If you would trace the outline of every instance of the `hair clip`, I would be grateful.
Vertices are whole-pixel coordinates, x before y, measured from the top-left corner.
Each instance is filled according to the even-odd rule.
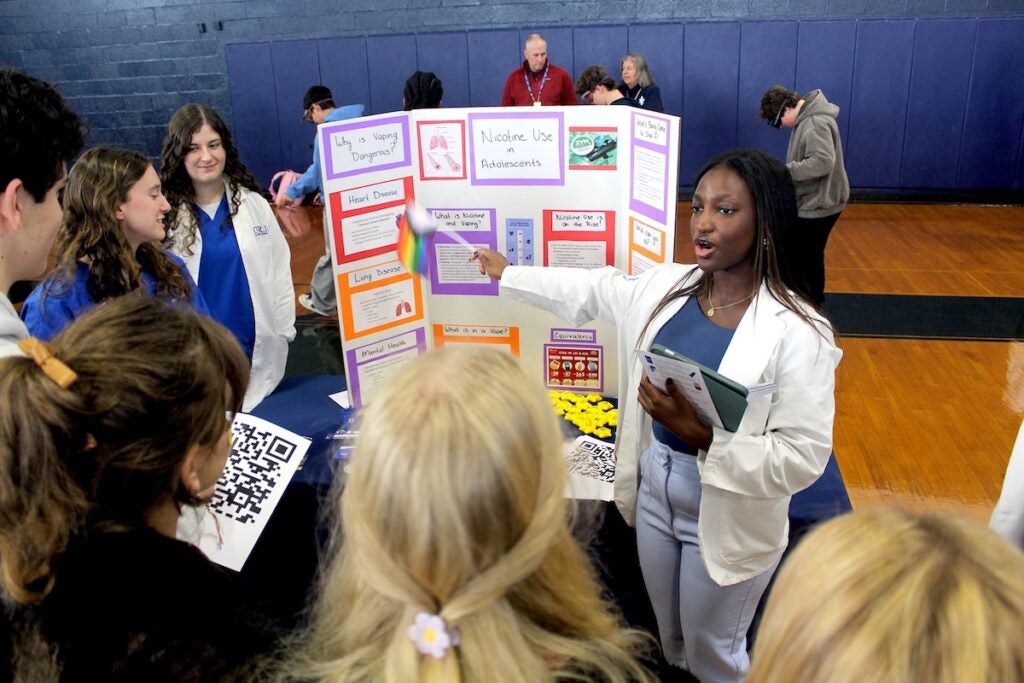
[[[420,611],[415,618],[414,624],[409,627],[408,634],[419,652],[424,655],[429,655],[438,659],[443,658],[449,648],[457,646],[460,642],[457,629],[448,630],[443,619],[438,615]]]
[[[61,388],[66,389],[78,379],[77,374],[53,354],[46,343],[34,337],[29,337],[18,342],[17,346],[36,363],[43,372]]]

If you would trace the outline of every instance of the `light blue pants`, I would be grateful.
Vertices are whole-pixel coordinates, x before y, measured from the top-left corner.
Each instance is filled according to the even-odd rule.
[[[328,231],[330,227],[327,212],[325,208],[323,215],[324,238],[326,254],[320,257],[311,276],[310,293],[313,304],[317,309],[327,312],[333,311],[337,304],[336,291]]]
[[[640,458],[641,483],[638,494],[636,531],[641,568],[655,614],[665,658],[671,664],[688,670],[704,683],[737,682],[744,678],[749,666],[746,644],[746,635],[758,603],[769,582],[775,567],[752,579],[730,586],[719,586],[709,576],[698,546],[697,524],[701,495],[700,478],[695,457],[677,452],[656,441]]]

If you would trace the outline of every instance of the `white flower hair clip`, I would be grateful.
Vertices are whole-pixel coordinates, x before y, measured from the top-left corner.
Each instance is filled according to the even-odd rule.
[[[414,624],[409,627],[408,634],[420,653],[439,659],[443,658],[448,649],[458,645],[459,638],[457,629],[448,630],[443,619],[438,615],[421,612],[416,615]]]

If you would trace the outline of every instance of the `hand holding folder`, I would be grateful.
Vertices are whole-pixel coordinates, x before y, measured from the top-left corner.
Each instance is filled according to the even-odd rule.
[[[693,406],[698,414],[707,424],[734,432],[738,427],[747,406],[748,388],[660,344],[655,344],[649,352],[637,348],[637,353],[650,380],[664,391],[667,379],[671,379]]]

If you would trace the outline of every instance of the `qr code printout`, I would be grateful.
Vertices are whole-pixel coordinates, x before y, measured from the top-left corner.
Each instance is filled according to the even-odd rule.
[[[231,453],[223,475],[217,485],[215,497],[210,506],[214,512],[242,524],[254,524],[262,513],[282,474],[294,458],[302,457],[296,443],[268,430],[260,429],[255,425],[237,420],[232,424],[233,440]]]
[[[609,483],[614,482],[615,466],[614,445],[585,437],[576,441],[566,455],[567,466],[570,473]]]

